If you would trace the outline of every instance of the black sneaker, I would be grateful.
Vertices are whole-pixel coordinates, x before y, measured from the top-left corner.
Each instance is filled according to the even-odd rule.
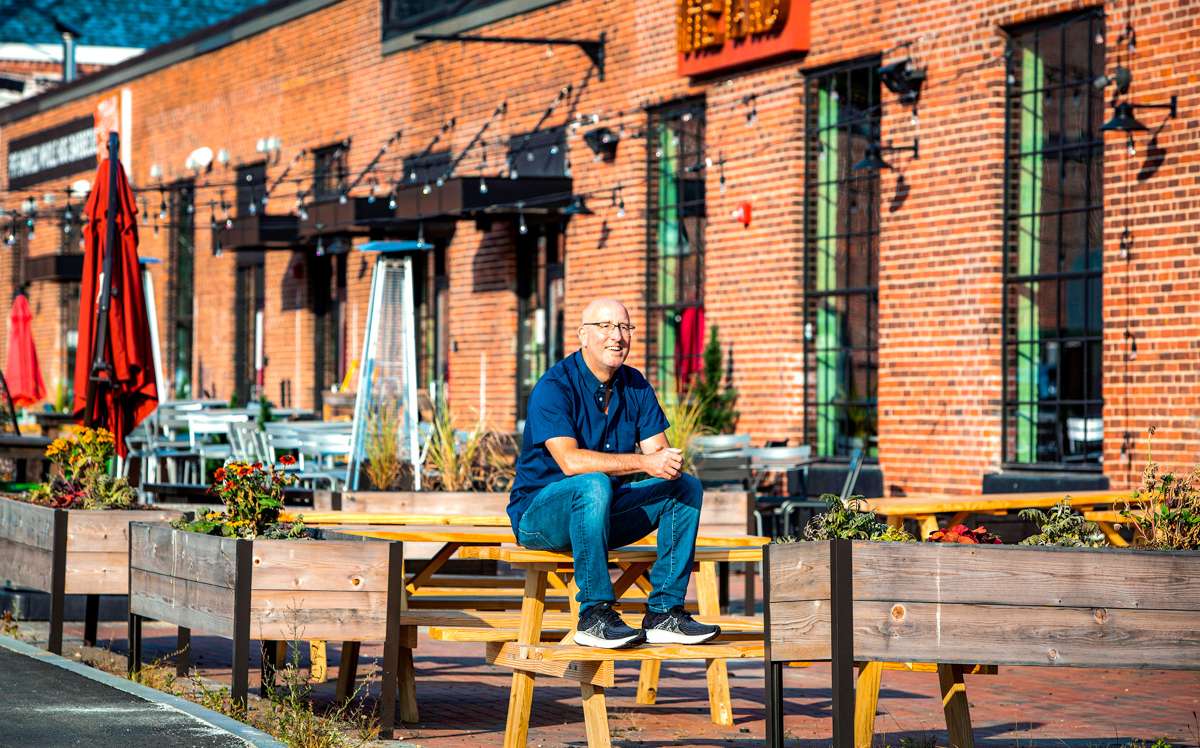
[[[695,620],[682,606],[677,606],[665,613],[647,612],[643,619],[642,626],[648,643],[668,643],[697,644],[706,642],[720,635],[720,626],[704,624]]]
[[[645,633],[628,626],[613,608],[611,603],[604,602],[593,606],[581,614],[577,629],[574,635],[574,642],[579,645],[610,649],[615,649],[638,645],[645,641]]]

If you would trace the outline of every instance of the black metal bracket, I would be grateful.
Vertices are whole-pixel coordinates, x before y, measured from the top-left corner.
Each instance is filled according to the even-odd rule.
[[[483,36],[460,34],[439,34],[417,33],[413,38],[418,41],[448,41],[536,45],[576,46],[585,54],[597,69],[601,81],[605,80],[605,58],[606,32],[601,32],[597,40],[548,37],[535,37]]]

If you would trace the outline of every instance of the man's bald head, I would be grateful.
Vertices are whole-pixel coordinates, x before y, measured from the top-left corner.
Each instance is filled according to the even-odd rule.
[[[582,312],[579,333],[582,354],[588,366],[601,382],[608,382],[623,364],[629,354],[632,335],[629,312],[622,303],[614,299],[596,299],[587,304]]]
[[[629,314],[626,308],[620,301],[613,299],[595,299],[585,306],[581,316],[581,324],[587,324],[604,322],[629,323]]]

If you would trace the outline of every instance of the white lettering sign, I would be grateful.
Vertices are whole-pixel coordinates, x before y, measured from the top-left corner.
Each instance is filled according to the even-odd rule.
[[[8,175],[10,180],[18,179],[56,168],[60,166],[95,157],[96,147],[92,127],[19,150],[10,152],[8,158]]]

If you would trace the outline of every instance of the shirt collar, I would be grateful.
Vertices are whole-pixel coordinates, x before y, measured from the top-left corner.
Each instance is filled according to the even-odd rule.
[[[581,349],[574,354],[577,371],[584,389],[587,392],[594,393],[602,391],[605,387],[589,368],[585,362]],[[623,376],[624,365],[617,370],[609,384],[616,389],[623,380]]]

